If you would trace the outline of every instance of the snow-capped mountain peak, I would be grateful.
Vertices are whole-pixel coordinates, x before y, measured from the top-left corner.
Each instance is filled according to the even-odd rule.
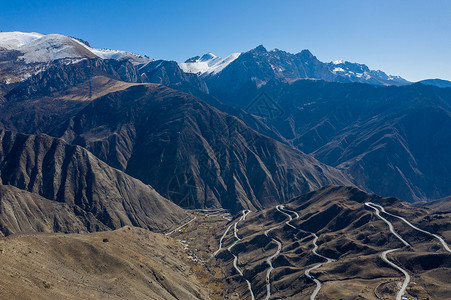
[[[30,33],[20,32],[14,31],[16,32],[1,32],[0,35],[0,48],[2,48],[8,50],[14,50],[31,42],[42,37],[44,35],[37,33],[34,32]]]
[[[194,73],[200,75],[216,74],[223,70],[227,66],[241,55],[241,53],[234,53],[224,58],[219,57],[210,52],[210,53],[205,54],[201,57],[197,56],[189,59],[183,63],[179,63],[180,68],[187,73]]]
[[[54,60],[65,58],[74,59],[99,57],[105,59],[114,59],[119,60],[126,59],[135,64],[142,64],[152,60],[144,56],[125,51],[116,50],[100,49],[93,48],[82,42],[77,39],[59,34],[50,34],[46,35],[37,33],[13,32],[0,32],[0,49],[9,50],[15,50],[21,53],[17,58],[27,63],[48,63]]]
[[[14,49],[22,53],[19,59],[23,59],[26,63],[45,63],[64,58],[82,58],[87,57],[92,58],[96,56],[83,44],[69,37],[58,34],[48,34],[33,40]]]
[[[207,62],[205,61],[210,61],[216,58],[218,58],[217,56],[210,52],[208,53],[203,55],[199,60],[200,61]]]

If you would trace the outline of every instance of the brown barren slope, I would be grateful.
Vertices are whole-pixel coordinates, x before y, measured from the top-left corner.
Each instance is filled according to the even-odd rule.
[[[18,235],[0,239],[0,299],[209,299],[208,293],[191,273],[182,247],[173,239],[141,229],[127,226],[118,230],[91,234],[50,234]]]
[[[164,232],[176,227],[190,218],[185,211],[163,197],[150,186],[111,167],[98,159],[84,148],[67,144],[62,140],[43,135],[28,135],[0,130],[0,177],[2,185],[9,185],[37,195],[57,203],[65,203],[77,216],[88,231],[97,231],[105,228],[116,229],[126,225],[131,225],[157,231]],[[21,211],[22,207],[16,205],[11,216],[16,219],[19,224],[25,224],[29,222],[28,216]],[[72,229],[70,222],[67,226],[70,232],[78,232],[79,221]],[[3,235],[9,235],[15,228],[2,228]],[[52,206],[40,206],[52,210]],[[102,226],[95,226],[96,222],[102,223]],[[51,215],[50,210],[44,214]],[[19,202],[28,201],[23,198]],[[92,218],[97,219],[93,224]]]

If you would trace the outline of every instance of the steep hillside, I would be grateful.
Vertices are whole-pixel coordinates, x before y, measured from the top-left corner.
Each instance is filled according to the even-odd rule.
[[[0,235],[7,236],[12,234],[36,232],[62,232],[66,233],[73,232],[86,232],[100,230],[108,230],[107,226],[96,219],[94,215],[86,212],[77,206],[72,205],[47,199],[37,194],[22,190],[12,186],[6,186],[0,185]]]
[[[183,72],[183,71],[176,62],[172,61],[156,60],[139,67],[138,71],[140,75],[140,80],[144,82],[161,84],[175,89],[183,90],[184,87],[188,85],[201,91],[206,93],[208,92],[208,88],[205,82],[201,78],[194,74],[188,73]]]
[[[94,76],[90,79],[85,79],[70,86],[62,87],[58,89],[52,87],[52,92],[35,94],[29,97],[15,89],[10,93],[14,92],[20,98],[16,100],[9,98],[0,104],[0,127],[4,129],[31,134],[47,133],[77,113],[93,100],[112,92],[125,89],[135,84],[116,80],[107,75]],[[28,88],[24,88],[22,91],[28,90]]]
[[[403,200],[418,201],[442,198],[451,194],[450,186],[451,162],[448,154],[451,150],[451,99],[451,90],[418,84],[400,87],[380,87],[362,84],[347,84],[308,80],[298,80],[288,83],[271,80],[259,89],[247,90],[247,99],[258,99],[265,95],[268,100],[262,99],[256,109],[247,111],[270,127],[288,143],[313,156],[322,162],[348,172],[364,189],[386,196],[395,196]],[[231,92],[229,102],[244,94]],[[243,108],[253,102],[249,101],[239,105]]]
[[[271,84],[263,89],[275,96],[275,100],[285,113],[279,118],[268,120],[281,134],[300,149],[311,154],[324,163],[337,167],[350,173],[366,189],[385,196],[395,196],[403,200],[414,201],[442,198],[451,194],[450,184],[451,162],[447,154],[451,149],[451,93],[446,89],[417,85],[401,87],[375,87],[367,85],[303,81],[298,81],[289,85]]]
[[[131,86],[125,90],[109,94],[92,102],[52,134],[85,147],[105,162],[155,187],[157,191],[183,207],[225,207],[234,210],[245,208],[259,209],[263,207],[284,201],[292,197],[330,183],[351,184],[350,180],[336,170],[320,163],[305,154],[257,133],[235,118],[211,107],[190,95],[157,85]]]
[[[158,194],[153,188],[105,164],[83,148],[67,144],[62,140],[43,135],[28,135],[15,133],[8,131],[0,131],[0,176],[2,185],[10,185],[22,190],[35,194],[36,196],[25,193],[14,193],[14,190],[8,189],[9,195],[2,195],[2,206],[14,207],[13,211],[5,209],[0,219],[9,221],[3,223],[5,234],[26,230],[48,231],[51,225],[55,231],[76,232],[83,229],[89,231],[109,229],[116,229],[125,225],[137,226],[161,232],[177,226],[190,217],[184,211]],[[60,216],[53,220],[59,210],[69,212],[67,216]],[[41,223],[48,223],[44,226],[29,224],[42,217]],[[75,222],[56,225],[66,220]],[[39,196],[56,203],[52,204]]]

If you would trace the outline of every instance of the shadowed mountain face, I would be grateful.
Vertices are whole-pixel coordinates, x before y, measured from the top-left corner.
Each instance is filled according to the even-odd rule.
[[[106,76],[113,79],[129,82],[138,82],[138,77],[137,70],[130,62],[113,60],[91,59],[86,58],[77,63],[68,64],[63,60],[56,60],[44,71],[40,72],[24,81],[20,83],[13,85],[13,88],[4,97],[9,101],[14,101],[48,96],[55,92],[61,91],[87,81],[96,76]],[[89,89],[85,92],[89,93]]]
[[[413,201],[441,198],[451,194],[451,162],[448,154],[451,150],[451,92],[447,89],[442,89],[420,85],[400,87],[377,87],[366,85],[303,81],[298,81],[285,85],[277,84],[265,86],[263,90],[274,96],[274,100],[284,111],[283,116],[270,119],[269,123],[283,136],[303,151],[311,154],[319,160],[349,173],[365,188],[378,194],[386,196],[395,196],[404,200]]]
[[[243,208],[257,209],[289,199],[294,196],[330,183],[350,184],[349,180],[340,172],[321,163],[299,151],[257,133],[235,118],[217,110],[189,95],[156,85],[130,87],[125,90],[109,94],[92,102],[52,134],[63,137],[68,142],[82,145],[108,164],[124,171],[128,174],[154,186],[160,193],[183,207],[201,207],[220,206],[236,210]]]
[[[42,225],[26,225],[35,222],[45,223],[47,227],[60,231],[70,232],[115,229],[129,224],[158,231],[166,231],[188,218],[184,211],[158,194],[154,189],[102,162],[83,148],[67,144],[63,140],[41,135],[26,135],[0,130],[0,176],[2,185],[10,185],[27,192],[2,196],[2,207],[10,206],[15,197],[20,204],[15,212],[6,209],[2,217],[2,234],[16,232],[17,228],[41,231]],[[58,212],[67,211],[67,216],[57,216]],[[8,193],[12,193],[11,188]]]
[[[262,47],[257,48],[242,54],[218,73],[204,74],[198,79],[205,81],[207,88],[172,64],[170,70],[161,63],[154,64],[153,74],[167,74],[154,77],[146,77],[150,81],[158,82],[195,95],[222,110],[239,117],[250,127],[282,142],[293,145],[323,162],[345,171],[356,179],[361,187],[385,196],[394,196],[409,201],[420,201],[440,198],[451,194],[450,185],[451,163],[446,153],[451,152],[450,136],[450,89],[438,90],[432,87],[420,85],[381,87],[388,84],[403,85],[408,83],[399,78],[388,76],[381,72],[368,70],[367,66],[338,61],[328,64],[321,63],[307,50],[294,55],[280,50],[268,51]],[[262,93],[266,92],[283,113],[269,118],[263,112],[249,110],[247,106]],[[369,83],[374,86],[354,84],[349,82]],[[323,82],[317,78],[345,83]],[[222,103],[233,106],[238,109],[226,108]],[[167,76],[168,72],[176,77]],[[298,80],[304,78],[313,80]],[[207,91],[209,95],[201,94]]]
[[[406,201],[417,201],[441,198],[451,194],[450,184],[451,162],[448,154],[451,150],[451,94],[450,89],[441,89],[419,84],[400,87],[381,87],[359,84],[347,84],[308,80],[297,80],[287,84],[277,80],[271,80],[259,88],[245,88],[237,93],[231,88],[228,95],[217,95],[221,101],[243,108],[247,105],[236,101],[240,96],[251,100],[263,93],[269,96],[268,107],[281,113],[272,114],[249,110],[261,122],[266,124],[283,141],[313,156],[322,162],[347,172],[365,189],[385,196],[395,196]]]
[[[208,92],[208,88],[205,82],[195,74],[187,73],[183,72],[175,61],[171,61],[157,60],[148,63],[138,68],[139,73],[141,82],[147,82],[160,84],[176,89],[183,90],[184,87],[188,85],[199,90],[206,93]]]
[[[86,80],[61,90],[56,89],[48,95],[31,97],[26,99],[6,101],[0,104],[0,127],[9,130],[32,134],[47,133],[77,113],[94,99],[114,91],[121,90],[136,84],[116,80],[106,76],[95,76],[90,80]]]
[[[36,74],[21,82],[8,85],[0,86],[0,128],[32,134],[47,133],[57,125],[66,120],[82,109],[90,101],[100,96],[118,89],[123,88],[138,80],[138,76],[135,67],[128,61],[93,59],[86,58],[77,63],[68,63],[64,60],[57,60],[47,65],[45,70]]]
[[[237,119],[213,108],[193,97],[161,86],[124,83],[116,79],[133,80],[121,77],[121,73],[114,67],[110,71],[107,66],[122,68],[122,62],[94,60],[68,65],[58,64],[20,84],[12,87],[6,94],[6,101],[0,106],[2,126],[7,129],[30,133],[47,133],[83,146],[110,165],[156,187],[159,192],[181,206],[188,207],[222,206],[236,210],[246,207],[259,209],[330,183],[352,184],[350,180],[339,172],[294,149],[256,133]],[[189,82],[169,84],[162,79],[164,83],[195,94],[212,103],[218,100],[201,91],[201,86],[194,86]],[[235,111],[252,126],[279,140],[283,140],[263,123],[246,112]],[[140,68],[145,76],[160,78],[164,72],[152,73],[154,63],[167,70],[179,65],[162,62],[152,62]]]

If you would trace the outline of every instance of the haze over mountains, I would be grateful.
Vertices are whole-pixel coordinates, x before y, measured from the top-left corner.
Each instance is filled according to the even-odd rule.
[[[184,253],[176,256],[171,239],[133,229],[129,238],[124,230],[101,235],[124,241],[145,237],[163,243],[158,249],[134,240],[135,247],[169,254],[171,279],[193,273],[192,285],[184,279],[173,285],[153,273],[164,272],[161,262],[143,256],[147,269],[137,276],[126,265],[138,263],[135,259],[127,260],[122,252],[111,257],[122,267],[107,266],[104,271],[115,278],[119,269],[130,273],[114,285],[114,294],[120,297],[124,281],[137,288],[133,297],[152,294],[200,298],[240,297],[261,299],[267,297],[307,297],[318,292],[325,299],[337,293],[346,299],[379,297],[392,298],[398,291],[419,298],[446,296],[449,268],[446,244],[450,239],[449,197],[451,193],[451,91],[447,81],[434,80],[412,83],[400,77],[373,70],[362,64],[340,61],[322,63],[308,50],[293,54],[277,49],[268,51],[262,46],[222,58],[210,53],[181,62],[158,60],[124,51],[92,48],[87,41],[63,35],[13,32],[1,33],[0,38],[0,231],[3,236],[34,232],[83,233],[81,237],[71,236],[58,255],[62,266],[72,266],[70,245],[82,243],[94,260],[105,261],[97,235],[88,232],[116,230],[124,226],[135,226],[176,237]],[[400,269],[411,274],[420,284],[403,289],[397,285]],[[109,285],[88,271],[87,282],[100,282],[101,288],[91,290],[100,296]],[[394,216],[382,211],[383,207],[412,221],[423,233]],[[390,220],[410,246],[404,247],[391,227],[385,227]],[[14,240],[18,246],[28,242],[34,250],[39,237]],[[15,255],[5,258],[9,263],[20,264],[25,257]],[[64,237],[56,235],[44,237],[57,245]],[[41,295],[60,295],[60,288]],[[388,261],[396,261],[401,267],[395,268]],[[345,281],[348,289],[337,289]],[[142,282],[152,282],[147,290]],[[443,236],[443,243],[432,235]]]

